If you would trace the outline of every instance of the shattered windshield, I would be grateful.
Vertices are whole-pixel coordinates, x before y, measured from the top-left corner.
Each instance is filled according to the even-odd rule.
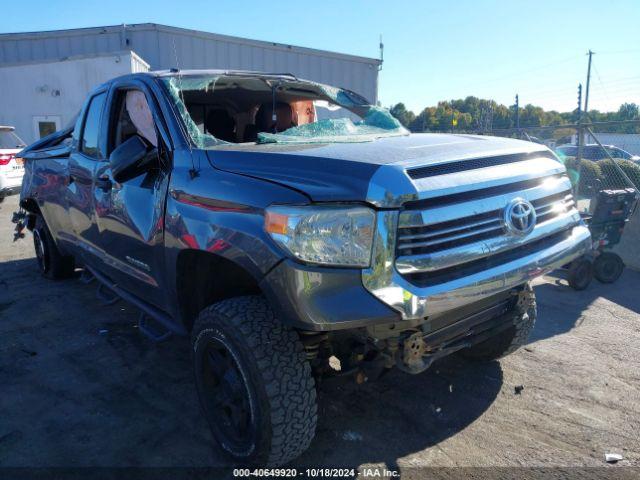
[[[407,135],[408,131],[385,109],[369,105],[364,98],[351,91],[291,78],[229,75],[204,76],[173,76],[162,79],[183,121],[187,133],[198,148],[211,148],[232,143],[316,143],[365,142],[388,136]]]

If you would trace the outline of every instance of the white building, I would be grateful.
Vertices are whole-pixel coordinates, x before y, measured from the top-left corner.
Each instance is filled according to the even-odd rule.
[[[375,59],[269,42],[253,40],[148,23],[143,24],[112,26],[43,32],[0,34],[0,124],[14,125],[18,134],[29,143],[51,130],[66,125],[79,109],[86,94],[92,87],[113,77],[130,72],[166,69],[176,67],[183,69],[202,69],[207,68],[249,70],[277,73],[291,73],[299,77],[350,89],[365,97],[373,104],[377,101],[378,72],[382,61]]]
[[[129,73],[147,71],[150,66],[134,53],[129,51],[108,54],[87,55],[67,58],[61,61],[52,60],[0,66],[0,124],[14,126],[18,135],[28,144],[63,127],[73,121],[88,93],[93,87],[111,78]]]

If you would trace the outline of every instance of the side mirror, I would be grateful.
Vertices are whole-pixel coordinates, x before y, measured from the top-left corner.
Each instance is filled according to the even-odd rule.
[[[144,173],[149,169],[151,161],[153,157],[149,154],[149,150],[147,146],[140,136],[134,135],[115,148],[110,155],[109,160],[114,180],[119,183],[125,182],[134,178]]]

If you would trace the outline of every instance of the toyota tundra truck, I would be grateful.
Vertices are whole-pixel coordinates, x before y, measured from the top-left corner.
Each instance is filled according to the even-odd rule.
[[[126,75],[102,84],[88,95],[74,126],[38,141],[19,154],[26,164],[16,228],[32,231],[38,268],[46,278],[58,279],[75,276],[98,282],[100,299],[128,301],[140,310],[139,330],[156,342],[174,335],[190,335],[196,384],[202,408],[214,438],[237,465],[283,465],[300,455],[312,443],[317,421],[316,385],[323,376],[350,375],[362,382],[395,367],[412,374],[423,372],[437,359],[456,353],[477,361],[493,361],[524,345],[537,317],[531,280],[579,257],[590,248],[590,235],[579,216],[564,165],[543,145],[506,138],[457,134],[410,134],[393,116],[351,91],[299,79],[292,75],[233,71],[170,71]]]

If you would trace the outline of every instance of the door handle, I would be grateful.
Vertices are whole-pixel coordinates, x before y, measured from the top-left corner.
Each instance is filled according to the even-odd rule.
[[[99,177],[96,181],[96,187],[106,192],[112,189],[112,184],[111,180],[107,177]]]

